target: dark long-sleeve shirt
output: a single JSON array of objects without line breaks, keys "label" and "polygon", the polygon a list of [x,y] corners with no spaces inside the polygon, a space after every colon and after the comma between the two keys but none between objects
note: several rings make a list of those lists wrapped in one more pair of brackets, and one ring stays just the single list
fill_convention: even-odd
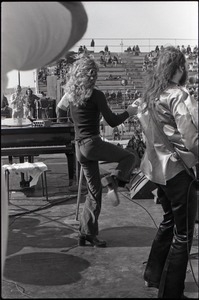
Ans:
[{"label": "dark long-sleeve shirt", "polygon": [[101,114],[107,123],[112,127],[114,127],[124,122],[129,116],[128,112],[124,111],[123,113],[117,114],[113,113],[109,107],[105,96],[103,92],[99,90],[94,89],[92,94],[89,100],[83,105],[77,107],[70,103],[70,108],[71,116],[73,120],[75,129],[75,139],[78,140],[100,134],[100,120]]}]

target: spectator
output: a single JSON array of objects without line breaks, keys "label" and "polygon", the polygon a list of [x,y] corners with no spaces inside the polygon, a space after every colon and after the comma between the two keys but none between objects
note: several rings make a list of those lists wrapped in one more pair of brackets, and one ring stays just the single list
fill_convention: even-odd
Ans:
[{"label": "spectator", "polygon": [[124,86],[126,86],[128,83],[127,79],[122,79],[121,81],[121,85]]},{"label": "spectator", "polygon": [[100,64],[102,64],[105,68],[106,66],[106,61],[103,53],[101,56],[100,54]]},{"label": "spectator", "polygon": [[135,55],[136,55],[136,47],[134,45],[132,49],[132,54]]},{"label": "spectator", "polygon": [[117,100],[121,100],[122,98],[122,94],[121,90],[118,90],[116,95],[117,99]]},{"label": "spectator", "polygon": [[189,72],[193,72],[193,62],[190,62],[188,66],[189,69],[188,70]]},{"label": "spectator", "polygon": [[189,56],[191,53],[191,48],[189,44],[186,51],[186,52]]},{"label": "spectator", "polygon": [[80,46],[78,50],[78,54],[80,54],[84,52],[84,50],[82,46]]},{"label": "spectator", "polygon": [[106,99],[110,98],[109,97],[109,92],[110,91],[106,90],[105,95]]},{"label": "spectator", "polygon": [[3,116],[7,118],[11,118],[12,116],[12,110],[9,106],[9,104],[6,96],[3,94],[1,109],[1,116]]},{"label": "spectator", "polygon": [[132,137],[129,141],[126,148],[125,149],[129,151],[137,152],[138,155],[140,159],[143,157],[146,147],[145,143],[143,141],[142,137],[142,133],[140,129],[139,127],[138,129],[136,122],[133,122],[132,116],[129,121],[129,133],[131,129],[131,125],[133,128],[133,132]]},{"label": "spectator", "polygon": [[144,63],[147,65],[149,61],[149,57],[148,54],[145,54],[144,59]]},{"label": "spectator", "polygon": [[110,96],[111,100],[115,100],[116,98],[116,94],[114,90],[112,90]]},{"label": "spectator", "polygon": [[109,51],[109,49],[107,45],[106,45],[104,49],[105,53],[108,53]]},{"label": "spectator", "polygon": [[83,47],[83,53],[85,53],[85,55],[88,51],[85,45]]},{"label": "spectator", "polygon": [[144,73],[147,69],[147,64],[144,60],[144,62],[142,66],[142,71],[144,71]]},{"label": "spectator", "polygon": [[161,44],[160,51],[161,52],[165,51],[164,50],[163,44],[162,46]]},{"label": "spectator", "polygon": [[134,100],[135,100],[139,98],[139,94],[138,90],[135,90],[134,97],[133,101]]},{"label": "spectator", "polygon": [[94,48],[95,46],[95,42],[93,38],[91,41],[91,42],[90,46]]},{"label": "spectator", "polygon": [[129,100],[131,99],[131,90],[129,89],[127,89],[125,93],[126,99]]},{"label": "spectator", "polygon": [[126,129],[124,123],[123,123],[118,126],[120,137],[120,139],[121,141],[125,133]]},{"label": "spectator", "polygon": [[198,55],[198,49],[197,45],[196,45],[193,50],[193,58],[196,59],[197,59]]},{"label": "spectator", "polygon": [[139,56],[140,52],[140,49],[138,45],[136,45],[135,50],[135,55],[138,56]]},{"label": "spectator", "polygon": [[153,60],[153,51],[150,51],[148,55],[148,62],[152,62]]},{"label": "spectator", "polygon": [[184,45],[182,45],[181,48],[181,52],[184,54],[186,54],[186,50]]},{"label": "spectator", "polygon": [[192,87],[189,87],[189,92],[191,96],[193,96],[195,91],[196,90]]},{"label": "spectator", "polygon": [[26,102],[26,96],[22,94],[22,90],[20,85],[18,85],[16,89],[16,92],[11,95],[11,104],[13,108],[12,109],[12,118],[23,118],[24,116],[24,106]]},{"label": "spectator", "polygon": [[39,101],[40,98],[34,94],[33,93],[32,89],[30,88],[29,87],[26,91],[26,102],[24,108],[24,113],[25,117],[36,118],[36,101]]},{"label": "spectator", "polygon": [[116,55],[114,55],[112,59],[112,64],[115,66],[117,66],[118,62],[118,59]]},{"label": "spectator", "polygon": [[118,127],[119,126],[117,126],[113,128],[113,140],[120,140],[120,133]]},{"label": "spectator", "polygon": [[38,105],[39,103],[40,112],[41,110],[41,118],[44,119],[48,119],[49,117],[49,110],[50,104],[49,99],[44,92],[41,92],[42,96],[41,95]]},{"label": "spectator", "polygon": [[158,56],[160,51],[158,44],[155,49],[155,51],[157,54]]},{"label": "spectator", "polygon": [[198,63],[196,59],[193,63],[193,72],[198,72]]},{"label": "spectator", "polygon": [[199,99],[198,95],[199,97],[198,92],[198,87],[196,87],[194,92],[194,96],[193,94],[195,100],[198,101],[199,101]]},{"label": "spectator", "polygon": [[105,58],[106,64],[111,64],[112,63],[112,59],[109,51],[107,52],[105,52]]}]

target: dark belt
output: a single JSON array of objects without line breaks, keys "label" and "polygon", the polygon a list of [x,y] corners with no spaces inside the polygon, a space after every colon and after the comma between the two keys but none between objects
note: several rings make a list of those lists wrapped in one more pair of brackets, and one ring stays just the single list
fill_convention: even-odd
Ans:
[{"label": "dark belt", "polygon": [[93,140],[100,137],[100,135],[93,135],[95,136],[88,137],[78,140],[77,141],[78,145],[82,145],[86,143],[91,140]]}]

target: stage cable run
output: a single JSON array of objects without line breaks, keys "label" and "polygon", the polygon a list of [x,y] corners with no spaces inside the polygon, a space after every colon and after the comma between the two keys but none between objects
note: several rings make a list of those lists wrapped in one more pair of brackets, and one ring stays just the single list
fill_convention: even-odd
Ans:
[{"label": "stage cable run", "polygon": [[[66,201],[70,200],[77,197],[77,195],[75,195],[71,197],[66,199],[67,198],[52,201],[52,202],[48,204],[33,210],[29,210],[25,209],[20,206],[15,205],[13,206],[19,207],[27,211],[13,215],[9,215],[9,219],[10,218],[16,217],[15,218],[9,225],[10,226],[19,218],[25,215],[33,213],[34,214],[35,213],[38,215],[40,215],[35,212],[39,211],[44,210],[46,209],[62,203]],[[156,228],[157,230],[158,228],[158,227],[154,219],[147,209],[142,205],[133,200],[122,192],[119,192],[120,194],[130,201],[139,206],[147,213],[153,222]],[[193,256],[193,254],[190,255],[188,249],[188,240],[187,242],[187,248],[189,264],[191,269],[191,272],[195,283],[197,287],[199,286],[196,279],[193,269],[190,256]],[[69,228],[74,230],[74,227],[70,226],[67,225],[60,222],[57,222],[57,220],[53,220],[54,222],[61,223],[62,227],[64,224],[64,226],[69,227]],[[188,190],[187,197],[188,198],[191,186],[194,181],[195,180],[193,180],[190,185]],[[187,210],[188,208],[188,200],[187,202]],[[187,221],[187,225],[188,227],[188,220]],[[51,220],[51,219],[45,216],[47,218]],[[187,232],[188,232],[188,228],[187,227]],[[187,217],[188,218],[188,214]]]}]

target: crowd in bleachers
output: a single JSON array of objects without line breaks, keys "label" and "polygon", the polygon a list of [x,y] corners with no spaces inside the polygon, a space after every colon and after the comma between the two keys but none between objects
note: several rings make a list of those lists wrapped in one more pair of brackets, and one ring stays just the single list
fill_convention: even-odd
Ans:
[{"label": "crowd in bleachers", "polygon": [[120,80],[121,79],[121,75],[113,75],[111,74],[107,77],[105,77],[105,80]]},{"label": "crowd in bleachers", "polygon": [[110,51],[106,52],[102,50],[101,52],[100,50],[100,55],[101,53],[99,60],[100,65],[103,65],[105,68],[108,64],[108,66],[117,66],[117,65],[122,63],[121,58],[118,54],[111,54],[111,52]]},{"label": "crowd in bleachers", "polygon": [[189,44],[186,48],[183,44],[181,47],[178,44],[177,48],[182,51],[182,52],[186,57],[188,59],[197,59],[198,57],[198,48],[197,44],[192,50]]},{"label": "crowd in bleachers", "polygon": [[[147,70],[153,69],[156,64],[159,55],[164,48],[162,44],[159,48],[158,44],[157,46],[143,57],[142,72],[141,72],[133,66],[128,65],[128,70],[126,69],[128,84],[131,84],[133,89],[139,88],[134,82],[133,78],[141,78],[143,73]],[[61,79],[61,84],[65,84],[66,76],[68,70],[69,62],[67,58],[62,58],[57,62],[55,66],[43,67],[38,72],[38,80],[44,84],[47,84],[47,76],[52,75],[57,76],[57,79]],[[177,46],[185,55],[188,60],[189,66],[189,73],[198,73],[198,47],[196,46],[191,48],[189,44],[186,48],[183,44],[181,47]],[[100,50],[99,64],[105,66],[115,66],[118,64],[122,63],[121,57],[117,54],[110,52],[107,44],[101,52]],[[130,46],[124,51],[138,55],[141,53],[138,45],[131,47]],[[121,102],[121,98],[124,98],[125,95],[121,96],[120,91],[116,91],[111,93],[113,95],[108,97],[109,100],[115,100],[114,94],[116,94],[116,99],[119,99],[115,102]],[[104,79],[106,80],[122,80],[121,76],[116,76],[111,74]],[[195,95],[197,91],[197,87],[190,83],[191,88],[191,92]],[[80,46],[78,52],[81,53],[87,51],[86,46]],[[128,93],[125,98],[128,99],[131,94],[130,99],[134,99],[133,93]]]},{"label": "crowd in bleachers", "polygon": [[[181,48],[178,44],[177,48],[183,52],[188,60],[194,60],[191,62],[189,62],[189,71],[192,72],[198,72],[198,48],[196,45],[192,50],[189,44],[186,49],[184,45],[181,46]],[[160,48],[159,48],[158,44],[155,49],[146,54],[143,59],[142,71],[150,70],[153,69],[157,62],[159,55],[164,48],[162,44]]]},{"label": "crowd in bleachers", "polygon": [[[47,84],[47,76],[49,76],[53,75],[57,76],[57,79],[61,79],[64,83],[65,82],[65,78],[68,70],[68,67],[70,63],[67,58],[62,58],[53,66],[46,66],[39,69],[38,74],[38,80],[40,83]],[[117,65],[122,63],[122,61],[121,57],[117,54],[116,53],[112,53],[108,50],[108,46],[105,46],[104,51],[102,49],[100,52],[99,64],[105,66],[117,66]],[[84,46],[80,46],[78,50],[78,54],[82,53],[86,53],[88,51],[86,47]],[[109,79],[113,79],[115,78],[111,78]]]},{"label": "crowd in bleachers", "polygon": [[87,54],[88,52],[88,50],[86,46],[84,45],[83,47],[81,44],[78,50],[78,54],[83,54],[83,53]]},{"label": "crowd in bleachers", "polygon": [[130,46],[125,50],[123,51],[125,52],[133,54],[135,56],[139,56],[140,52],[141,53],[140,49],[138,45],[134,46],[130,47]]},{"label": "crowd in bleachers", "polygon": [[57,62],[55,66],[49,67],[45,67],[41,68],[38,72],[38,81],[46,85],[47,83],[47,76],[53,76],[51,75],[57,76],[57,79],[62,79],[63,82],[65,82],[65,80],[69,65],[67,61],[67,59],[63,58]]},{"label": "crowd in bleachers", "polygon": [[[125,108],[141,96],[141,93],[132,79],[142,77],[142,74],[147,70],[153,69],[156,64],[158,56],[164,48],[161,44],[161,46],[157,46],[143,57],[143,64],[141,70],[136,69],[135,66],[128,64],[128,68],[126,71],[128,85],[132,85],[132,90],[124,87],[123,89],[119,88],[116,90],[108,90],[104,92],[105,96],[110,107],[116,105],[121,108]],[[188,60],[189,66],[189,72],[193,73],[192,79],[189,80],[187,87],[191,95],[198,101],[198,76],[194,72],[198,73],[198,47],[196,46],[191,48],[188,44],[187,48],[183,45],[178,47],[185,55]],[[129,118],[126,128],[131,134],[132,137],[129,141],[128,147],[137,151],[141,158],[145,150],[145,146],[139,121],[134,118]],[[60,59],[54,67],[45,67],[39,70],[38,77],[39,80],[45,83],[48,75],[56,75],[58,79],[62,79],[63,83],[66,77],[68,66],[68,59]],[[123,63],[121,57],[117,54],[110,52],[106,44],[104,50],[100,51],[100,55],[98,59],[99,64],[105,67],[112,66]],[[141,52],[138,45],[131,48],[130,45],[125,52],[131,53],[137,57]],[[122,76],[110,74],[102,80],[118,80],[122,81]],[[80,46],[79,51],[77,52],[88,51],[85,47]],[[121,138],[116,127],[113,133]],[[137,46],[137,52],[135,51]]]},{"label": "crowd in bleachers", "polygon": [[141,93],[137,90],[126,89],[126,90],[122,92],[121,88],[120,90],[112,90],[109,92],[108,90],[104,93],[108,103],[111,105],[114,104],[119,105],[123,105],[121,106],[125,107],[132,103],[141,96]]},{"label": "crowd in bleachers", "polygon": [[129,125],[128,131],[131,132],[131,137],[127,145],[127,150],[131,150],[136,151],[139,157],[142,158],[144,154],[146,147],[143,137],[143,135],[141,125],[137,117],[130,117],[128,121],[128,127]]}]

